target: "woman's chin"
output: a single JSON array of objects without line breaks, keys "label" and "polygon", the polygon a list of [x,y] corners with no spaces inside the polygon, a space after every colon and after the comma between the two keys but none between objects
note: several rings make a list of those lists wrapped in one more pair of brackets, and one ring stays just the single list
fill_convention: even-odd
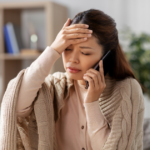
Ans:
[{"label": "woman's chin", "polygon": [[83,80],[83,75],[80,74],[80,75],[76,73],[76,74],[68,72],[67,73],[69,78],[76,80]]}]

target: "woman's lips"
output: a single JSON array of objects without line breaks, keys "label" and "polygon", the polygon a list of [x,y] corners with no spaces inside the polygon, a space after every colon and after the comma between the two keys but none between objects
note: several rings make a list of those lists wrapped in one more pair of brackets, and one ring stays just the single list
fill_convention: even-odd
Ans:
[{"label": "woman's lips", "polygon": [[69,72],[73,73],[77,73],[82,70],[77,70],[69,68],[67,68]]}]

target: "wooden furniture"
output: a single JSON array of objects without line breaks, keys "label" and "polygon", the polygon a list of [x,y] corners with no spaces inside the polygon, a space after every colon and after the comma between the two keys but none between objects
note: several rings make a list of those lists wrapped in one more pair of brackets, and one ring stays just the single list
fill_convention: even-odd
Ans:
[{"label": "wooden furniture", "polygon": [[[37,8],[43,9],[45,16],[45,21],[46,35],[45,40],[46,38],[46,44],[45,48],[51,45],[54,40],[55,40],[56,36],[63,26],[66,21],[68,17],[67,13],[67,9],[66,7],[56,3],[49,1],[45,1],[25,2],[21,2],[17,1],[19,2],[0,2],[0,76],[2,80],[0,80],[0,89],[1,93],[0,98],[0,104],[8,83],[11,79],[15,78],[18,73],[23,69],[22,66],[22,62],[25,60],[33,61],[41,54],[24,55],[18,54],[20,55],[15,55],[7,54],[6,51],[6,47],[4,42],[3,27],[7,22],[12,22],[12,23],[20,26],[21,28],[21,16],[22,10],[29,9],[39,9]],[[57,71],[65,72],[63,65],[62,58],[61,56],[55,63],[52,68],[50,73],[53,73]]]}]

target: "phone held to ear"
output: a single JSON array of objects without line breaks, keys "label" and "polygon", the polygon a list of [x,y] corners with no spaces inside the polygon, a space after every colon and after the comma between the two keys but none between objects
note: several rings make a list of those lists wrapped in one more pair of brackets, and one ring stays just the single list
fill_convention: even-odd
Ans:
[{"label": "phone held to ear", "polygon": [[[111,54],[111,50],[110,50],[105,54],[104,55],[100,60],[95,66],[94,69],[98,71],[99,71],[99,63],[102,59],[103,61],[103,63],[104,75],[105,76],[109,70],[110,66],[110,62],[111,64],[110,60],[111,56],[110,58]],[[89,85],[88,81],[86,80],[85,79],[86,85],[85,89],[88,89]]]}]

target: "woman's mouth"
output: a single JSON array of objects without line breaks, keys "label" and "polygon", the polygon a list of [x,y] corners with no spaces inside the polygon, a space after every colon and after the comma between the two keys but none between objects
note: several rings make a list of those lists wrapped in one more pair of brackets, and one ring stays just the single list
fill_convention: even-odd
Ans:
[{"label": "woman's mouth", "polygon": [[71,69],[73,68],[67,68],[70,73],[77,73],[81,71],[82,70]]}]

